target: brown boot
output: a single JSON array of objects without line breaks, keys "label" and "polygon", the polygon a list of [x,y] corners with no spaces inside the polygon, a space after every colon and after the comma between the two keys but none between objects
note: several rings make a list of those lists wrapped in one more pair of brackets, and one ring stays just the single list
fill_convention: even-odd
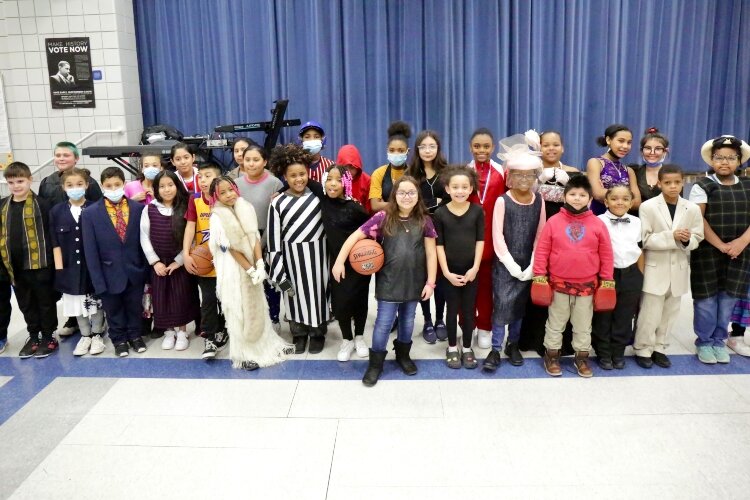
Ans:
[{"label": "brown boot", "polygon": [[588,364],[588,359],[589,353],[584,351],[575,353],[574,364],[580,377],[589,378],[593,376],[593,373],[591,369]]},{"label": "brown boot", "polygon": [[545,371],[550,375],[555,377],[563,375],[559,361],[560,361],[560,349],[556,350],[546,349],[543,359]]}]

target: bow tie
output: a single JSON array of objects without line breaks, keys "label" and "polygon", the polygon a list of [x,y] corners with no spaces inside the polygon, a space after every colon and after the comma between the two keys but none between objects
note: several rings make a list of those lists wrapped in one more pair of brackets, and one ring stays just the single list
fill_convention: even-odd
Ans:
[{"label": "bow tie", "polygon": [[622,217],[624,218],[612,218],[608,219],[614,224],[619,223],[630,223],[630,219],[628,218]]}]

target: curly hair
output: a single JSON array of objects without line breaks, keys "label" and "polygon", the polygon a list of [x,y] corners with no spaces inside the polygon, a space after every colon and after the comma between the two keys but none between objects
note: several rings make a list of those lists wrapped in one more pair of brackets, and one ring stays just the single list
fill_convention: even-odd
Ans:
[{"label": "curly hair", "polygon": [[268,168],[276,177],[283,177],[288,167],[294,164],[301,164],[309,168],[313,160],[313,156],[303,150],[301,145],[290,143],[283,145],[278,145],[272,150],[268,161]]}]

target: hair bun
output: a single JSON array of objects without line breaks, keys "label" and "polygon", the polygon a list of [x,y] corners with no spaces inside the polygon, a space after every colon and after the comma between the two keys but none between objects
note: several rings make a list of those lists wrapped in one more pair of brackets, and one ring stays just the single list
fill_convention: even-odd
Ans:
[{"label": "hair bun", "polygon": [[659,133],[659,129],[655,127],[650,127],[644,132],[647,134],[654,134]]},{"label": "hair bun", "polygon": [[390,124],[387,131],[388,137],[392,137],[398,135],[403,136],[408,139],[411,135],[411,129],[408,123],[401,121],[395,121]]}]

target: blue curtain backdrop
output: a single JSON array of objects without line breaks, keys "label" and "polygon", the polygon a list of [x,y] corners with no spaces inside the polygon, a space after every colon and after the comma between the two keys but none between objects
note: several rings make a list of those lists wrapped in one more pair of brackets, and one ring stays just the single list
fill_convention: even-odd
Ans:
[{"label": "blue curtain backdrop", "polygon": [[[425,128],[436,129],[443,137],[444,150],[450,162],[467,162],[469,135],[479,125],[493,129],[496,139],[531,128],[561,130],[566,144],[565,162],[582,168],[588,158],[602,152],[593,141],[610,123],[623,122],[634,130],[636,143],[644,129],[655,125],[672,140],[673,160],[690,170],[703,170],[698,148],[708,138],[727,132],[747,139],[750,132],[750,0],[495,0],[160,0],[134,0],[144,124],[169,123],[189,134],[210,132],[217,125],[269,119],[272,100],[289,98],[288,118],[314,119],[324,123],[328,139],[326,155],[335,159],[337,148],[347,143],[358,145],[368,172],[385,162],[386,130],[390,121],[403,118],[415,132]],[[282,141],[293,140],[297,131],[285,131]],[[641,161],[636,147],[627,160]],[[262,134],[248,135],[262,141]]]}]

